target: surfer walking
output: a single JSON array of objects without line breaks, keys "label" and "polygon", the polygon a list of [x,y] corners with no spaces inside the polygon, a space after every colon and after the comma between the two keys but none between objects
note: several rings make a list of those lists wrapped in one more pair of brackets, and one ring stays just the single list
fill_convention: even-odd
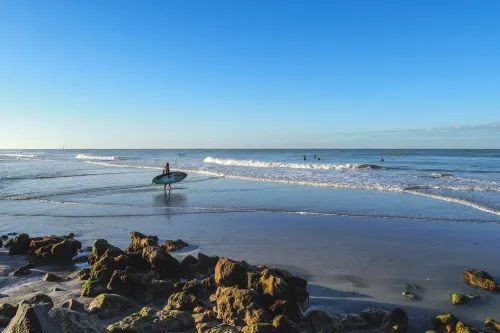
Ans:
[{"label": "surfer walking", "polygon": [[[166,176],[170,177],[170,170],[169,163],[166,163],[163,170],[163,174],[168,175]],[[167,183],[166,185],[165,183],[164,188],[166,190]],[[169,187],[170,189],[171,187],[170,183],[169,185],[168,183]]]}]

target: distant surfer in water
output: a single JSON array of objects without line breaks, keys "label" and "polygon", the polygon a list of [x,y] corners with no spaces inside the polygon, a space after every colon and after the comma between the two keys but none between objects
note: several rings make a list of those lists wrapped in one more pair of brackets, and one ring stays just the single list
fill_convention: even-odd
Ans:
[{"label": "distant surfer in water", "polygon": [[384,158],[382,157],[380,161],[383,162],[384,162]]},{"label": "distant surfer in water", "polygon": [[[166,176],[170,177],[170,170],[169,163],[166,163],[166,164],[163,170],[163,174],[168,175]],[[166,190],[166,188],[167,184],[164,185],[164,190]],[[169,187],[170,189],[171,187],[170,183],[169,185],[168,183]]]},{"label": "distant surfer in water", "polygon": [[306,155],[303,155],[304,162],[306,159],[307,161],[307,159]]}]

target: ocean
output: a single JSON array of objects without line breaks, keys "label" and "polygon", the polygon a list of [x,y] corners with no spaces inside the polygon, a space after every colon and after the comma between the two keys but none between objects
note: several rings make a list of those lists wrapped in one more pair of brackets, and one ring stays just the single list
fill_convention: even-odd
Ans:
[{"label": "ocean", "polygon": [[[165,162],[169,162],[172,170],[188,172],[188,178],[172,193],[186,198],[178,203],[177,209],[273,211],[307,214],[383,217],[456,221],[500,222],[500,150],[237,150],[208,150],[0,150],[0,200],[34,202],[123,206],[123,208],[153,208],[173,205],[150,197],[160,188],[150,186],[151,178],[160,173]],[[214,194],[204,200],[197,199],[203,190]],[[448,202],[454,205],[441,205],[436,202]],[[415,197],[424,197],[430,200],[421,201]]]},{"label": "ocean", "polygon": [[[191,245],[174,255],[180,260],[188,254],[203,252],[286,269],[307,279],[311,298],[309,306],[326,308],[335,313],[351,313],[373,306],[389,309],[401,305],[408,313],[417,333],[425,330],[431,317],[439,313],[451,312],[469,323],[481,326],[487,316],[496,316],[500,301],[494,295],[469,288],[462,281],[463,270],[472,268],[485,270],[496,277],[500,277],[500,268],[494,258],[500,250],[498,239],[500,216],[500,150],[206,150],[0,150],[0,233],[26,232],[33,236],[74,233],[87,247],[97,238],[104,238],[114,245],[125,249],[130,241],[129,232],[135,231],[158,236],[160,240],[181,238]],[[188,177],[169,191],[150,183],[168,161],[172,169],[188,173]],[[451,305],[449,294],[454,292],[479,293],[480,299],[471,307]],[[418,302],[410,300],[400,295],[408,284],[417,285]]]}]

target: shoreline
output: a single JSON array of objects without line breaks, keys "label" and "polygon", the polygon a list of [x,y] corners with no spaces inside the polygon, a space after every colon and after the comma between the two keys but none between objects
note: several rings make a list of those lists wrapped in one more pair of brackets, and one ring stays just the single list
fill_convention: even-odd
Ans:
[{"label": "shoreline", "polygon": [[[139,230],[149,234],[158,235],[160,239],[182,239],[193,245],[172,254],[180,261],[188,255],[196,256],[199,252],[239,260],[248,260],[249,264],[281,268],[309,280],[308,289],[310,295],[309,308],[322,308],[337,314],[358,313],[365,308],[374,306],[389,310],[400,306],[408,312],[411,331],[417,331],[428,328],[429,318],[441,312],[450,312],[466,322],[481,327],[486,317],[495,317],[495,309],[499,304],[496,295],[472,289],[464,284],[461,277],[464,270],[471,268],[483,269],[495,276],[500,276],[500,271],[491,260],[491,253],[497,253],[500,246],[495,244],[495,236],[500,226],[495,224],[453,223],[334,217],[328,216],[309,216],[271,213],[232,213],[228,214],[178,215],[168,216],[167,220],[148,217],[122,220],[119,229],[112,223],[107,226],[99,225],[99,233],[87,235],[65,223],[54,229],[75,232],[75,238],[81,240],[85,248],[96,238],[106,238],[112,244],[124,249],[130,241],[128,234],[131,230]],[[448,295],[453,292],[476,293],[481,299],[472,301],[471,305],[453,306]],[[414,301],[400,295],[407,284],[416,284],[421,289],[414,291],[421,299]],[[37,229],[31,224],[21,227],[32,231],[34,236],[42,236],[48,226],[39,224]]]}]

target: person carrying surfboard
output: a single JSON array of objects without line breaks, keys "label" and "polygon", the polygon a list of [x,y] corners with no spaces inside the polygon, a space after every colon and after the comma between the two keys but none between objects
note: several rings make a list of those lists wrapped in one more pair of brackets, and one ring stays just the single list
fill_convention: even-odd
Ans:
[{"label": "person carrying surfboard", "polygon": [[[166,176],[170,177],[170,170],[169,163],[166,163],[164,168],[163,170],[163,174],[168,175]],[[165,184],[164,187],[165,190],[167,185],[167,184]],[[169,187],[170,189],[171,187],[170,183],[169,185],[168,183]]]}]

